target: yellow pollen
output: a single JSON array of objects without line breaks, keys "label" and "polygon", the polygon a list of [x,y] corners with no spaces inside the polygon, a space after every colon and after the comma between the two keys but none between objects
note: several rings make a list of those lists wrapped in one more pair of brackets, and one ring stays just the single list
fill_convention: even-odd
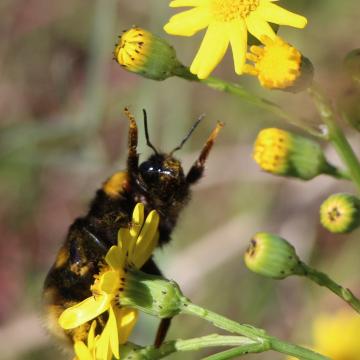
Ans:
[{"label": "yellow pollen", "polygon": [[253,156],[254,159],[263,170],[276,174],[282,174],[286,172],[288,164],[288,154],[290,146],[291,140],[287,132],[279,129],[273,128],[268,128],[270,129],[265,129],[260,132],[255,142]]},{"label": "yellow pollen", "polygon": [[297,49],[288,44],[278,37],[273,40],[267,37],[263,37],[262,41],[265,47],[253,46],[250,49],[251,53],[247,53],[247,59],[253,62],[255,65],[246,64],[244,68],[244,72],[258,77],[260,82],[263,87],[273,89],[283,89],[292,86],[301,73],[301,69],[302,55]]},{"label": "yellow pollen", "polygon": [[125,31],[120,38],[119,42],[116,46],[114,52],[114,59],[122,66],[126,68],[131,71],[137,71],[141,69],[147,59],[147,55],[149,51],[149,47],[151,42],[151,34],[148,32],[140,28],[132,28],[132,29]]},{"label": "yellow pollen", "polygon": [[259,6],[259,0],[212,0],[211,7],[212,12],[216,20],[223,22],[229,22],[238,19],[242,18],[244,19],[253,11]]}]

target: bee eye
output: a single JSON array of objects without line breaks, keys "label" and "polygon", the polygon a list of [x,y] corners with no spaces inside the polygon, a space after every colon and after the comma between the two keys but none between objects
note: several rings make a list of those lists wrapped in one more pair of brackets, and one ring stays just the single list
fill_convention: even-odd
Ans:
[{"label": "bee eye", "polygon": [[140,165],[139,169],[142,175],[152,175],[160,172],[161,170],[161,168],[153,163],[149,161],[145,161]]}]

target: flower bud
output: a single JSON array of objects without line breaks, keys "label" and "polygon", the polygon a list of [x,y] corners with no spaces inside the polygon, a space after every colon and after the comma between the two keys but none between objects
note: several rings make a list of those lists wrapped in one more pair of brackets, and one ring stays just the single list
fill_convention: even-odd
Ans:
[{"label": "flower bud", "polygon": [[359,85],[360,85],[360,49],[355,49],[350,52],[347,55],[344,60],[344,66],[346,70],[351,77],[354,82],[355,83]]},{"label": "flower bud", "polygon": [[114,52],[114,58],[125,70],[139,74],[147,78],[155,80],[164,80],[169,77],[174,76],[177,69],[183,67],[177,59],[175,49],[163,39],[143,29],[135,27],[124,32],[120,37],[119,42],[116,46]]},{"label": "flower bud", "polygon": [[339,194],[334,194],[327,198],[322,204],[320,208],[320,220],[322,224],[325,228],[331,232],[336,233],[349,233],[360,225],[360,199],[350,194],[342,193],[337,193]]},{"label": "flower bud", "polygon": [[263,46],[251,46],[250,49],[251,52],[247,54],[247,59],[255,64],[246,64],[244,67],[244,72],[258,77],[261,86],[270,89],[277,89],[292,92],[298,92],[307,88],[311,83],[313,79],[313,75],[314,71],[313,66],[309,59],[305,58],[296,48],[287,43],[279,37],[272,39],[264,35],[261,39]]},{"label": "flower bud", "polygon": [[244,256],[244,260],[247,267],[254,272],[271,278],[282,279],[292,275],[299,275],[303,273],[301,263],[293,246],[281,237],[267,233],[257,233],[251,240],[248,248]]},{"label": "flower bud", "polygon": [[119,299],[120,305],[135,308],[141,311],[157,317],[164,318],[172,317],[178,314],[181,310],[184,298],[181,291],[178,286],[174,281],[170,281],[160,276],[150,275],[135,269],[129,269],[126,275],[126,280],[124,288],[120,290]]},{"label": "flower bud", "polygon": [[328,163],[319,144],[305,137],[275,128],[268,128],[260,131],[255,142],[253,153],[253,157],[262,170],[278,175],[299,178],[305,180],[309,180],[321,174],[337,175],[337,169]]},{"label": "flower bud", "polygon": [[[341,115],[350,125],[358,131],[360,131],[360,88],[356,88],[348,91],[339,98],[338,103],[338,108]],[[359,78],[359,86],[360,84],[360,76]]]}]

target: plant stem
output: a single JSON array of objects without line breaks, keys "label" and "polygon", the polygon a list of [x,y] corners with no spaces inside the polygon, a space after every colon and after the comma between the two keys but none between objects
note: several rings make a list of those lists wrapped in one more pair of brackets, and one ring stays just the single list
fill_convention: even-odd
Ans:
[{"label": "plant stem", "polygon": [[338,154],[346,166],[352,179],[360,192],[360,164],[358,159],[340,126],[338,124],[334,109],[328,98],[323,93],[319,87],[315,83],[307,90],[313,100],[323,121],[326,125],[328,130],[328,138],[333,144]]},{"label": "plant stem", "polygon": [[318,271],[312,268],[305,263],[301,263],[302,267],[304,270],[304,276],[305,276],[321,286],[324,286],[337,295],[351,306],[355,310],[360,314],[360,301],[349,289],[345,288],[338,284],[334,281],[326,274]]},{"label": "plant stem", "polygon": [[240,356],[251,353],[258,353],[266,351],[267,349],[264,350],[264,345],[262,344],[258,344],[254,343],[256,344],[251,344],[243,346],[233,348],[228,350],[222,351],[216,354],[208,356],[208,357],[201,359],[204,360],[226,360],[234,358],[238,356]]},{"label": "plant stem", "polygon": [[[132,350],[146,359],[151,359],[155,360],[163,358],[175,352],[196,351],[204,348],[224,346],[236,346],[237,348],[241,348],[248,352],[260,352],[269,350],[269,344],[265,341],[257,342],[242,336],[227,336],[215,334],[211,334],[206,336],[184,340],[180,339],[166,342],[157,348],[154,346],[149,346],[142,348],[136,348]],[[128,357],[121,356],[126,360]]]},{"label": "plant stem", "polygon": [[248,91],[239,84],[227,82],[215,77],[209,77],[205,79],[198,79],[196,75],[191,74],[188,68],[184,66],[180,66],[176,71],[176,75],[187,80],[200,82],[215,90],[229,93],[238,97],[254,105],[270,112],[289,123],[302,129],[317,137],[323,138],[323,135],[320,129],[316,129],[308,125],[306,120],[298,118],[295,116],[287,112],[278,105],[266,99],[260,97]]},{"label": "plant stem", "polygon": [[328,358],[312,351],[290,343],[284,342],[276,338],[269,336],[264,330],[248,325],[243,325],[229,319],[209,310],[203,308],[190,302],[187,298],[183,298],[183,305],[181,313],[186,314],[194,315],[203,319],[211,323],[217,327],[230,332],[243,335],[259,343],[264,342],[268,345],[270,349],[306,360],[328,360]]}]

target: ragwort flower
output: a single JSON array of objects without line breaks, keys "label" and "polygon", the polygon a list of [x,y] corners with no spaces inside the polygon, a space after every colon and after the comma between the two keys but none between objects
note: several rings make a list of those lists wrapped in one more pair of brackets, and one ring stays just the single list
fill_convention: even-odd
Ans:
[{"label": "ragwort flower", "polygon": [[75,343],[75,350],[81,360],[88,360],[87,355],[92,354],[94,360],[109,360],[114,356],[119,360],[119,345],[126,342],[137,320],[137,310],[118,306],[117,298],[122,291],[127,277],[126,271],[127,267],[141,268],[150,257],[158,241],[158,230],[159,217],[156,211],[151,211],[145,221],[143,204],[138,203],[134,210],[131,229],[121,228],[118,234],[118,245],[111,247],[105,257],[106,264],[102,266],[100,273],[95,276],[95,280],[91,288],[92,296],[65,310],[61,315],[59,319],[60,326],[65,329],[73,329],[96,318],[103,313],[108,312],[108,319],[99,337],[95,337],[89,334],[87,351],[85,344]]},{"label": "ragwort flower", "polygon": [[278,0],[174,0],[170,2],[170,7],[192,7],[194,8],[173,16],[164,27],[165,32],[173,35],[190,36],[207,27],[207,31],[197,54],[190,67],[190,71],[201,79],[207,78],[224,56],[229,44],[231,45],[236,74],[242,74],[247,48],[247,30],[260,41],[263,36],[273,39],[277,36],[268,22],[300,28],[304,28],[307,23],[306,18],[284,9],[272,3]]},{"label": "ragwort flower", "polygon": [[[359,340],[360,326],[360,315],[347,309],[341,309],[334,313],[324,313],[317,316],[313,324],[312,334],[313,340],[313,345],[311,349],[324,355],[333,360],[356,360],[360,359],[360,344]],[[297,360],[293,357],[287,357],[287,360]]]}]

